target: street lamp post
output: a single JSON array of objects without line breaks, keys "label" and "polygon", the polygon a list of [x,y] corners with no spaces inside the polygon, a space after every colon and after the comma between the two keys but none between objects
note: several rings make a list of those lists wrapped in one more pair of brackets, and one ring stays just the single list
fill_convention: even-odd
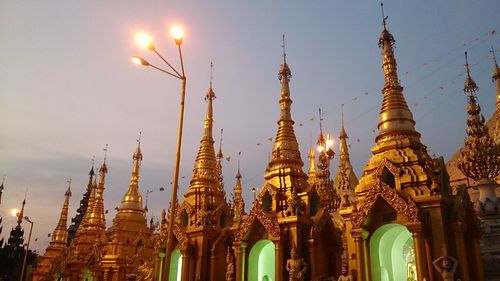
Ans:
[{"label": "street lamp post", "polygon": [[185,100],[186,82],[182,52],[181,48],[182,42],[182,37],[183,33],[181,27],[174,26],[171,30],[172,35],[178,48],[181,67],[181,74],[158,52],[148,37],[143,35],[139,37],[137,41],[144,47],[152,51],[169,67],[171,71],[161,68],[151,64],[142,58],[136,56],[132,58],[133,62],[144,66],[148,66],[181,80],[181,92],[179,114],[179,118],[177,142],[175,165],[174,170],[173,185],[170,203],[170,209],[167,233],[167,241],[165,254],[165,258],[162,275],[162,280],[168,280],[170,266],[171,254],[173,247],[173,228],[175,217],[179,176],[182,138]]},{"label": "street lamp post", "polygon": [[30,241],[34,222],[30,220],[28,216],[25,216],[23,219],[29,223],[30,223],[30,228],[28,240],[25,251],[23,261],[21,272],[20,281],[24,281],[25,271],[29,249]]}]

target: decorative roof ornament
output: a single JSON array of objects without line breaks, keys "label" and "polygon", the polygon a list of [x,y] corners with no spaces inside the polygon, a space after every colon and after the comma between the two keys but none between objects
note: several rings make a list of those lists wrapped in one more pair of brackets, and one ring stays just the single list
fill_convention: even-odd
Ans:
[{"label": "decorative roof ornament", "polygon": [[494,144],[492,137],[489,135],[488,130],[485,124],[485,119],[481,112],[480,106],[476,100],[476,92],[478,88],[471,76],[466,51],[465,56],[466,63],[465,66],[467,75],[464,86],[464,91],[468,97],[467,113],[468,113],[466,130],[467,136],[463,147],[460,152],[460,156],[457,165],[464,175],[476,181],[487,180],[487,179],[494,180],[500,173],[500,151],[499,146]]}]

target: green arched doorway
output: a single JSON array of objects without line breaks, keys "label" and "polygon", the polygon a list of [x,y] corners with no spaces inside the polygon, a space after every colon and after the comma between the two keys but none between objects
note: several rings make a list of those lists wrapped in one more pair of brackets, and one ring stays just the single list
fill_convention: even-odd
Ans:
[{"label": "green arched doorway", "polygon": [[84,268],[82,271],[82,277],[83,281],[93,281],[93,277],[92,273],[89,268]]},{"label": "green arched doorway", "polygon": [[[398,224],[386,224],[377,229],[372,235],[370,239],[370,255],[372,278],[373,281],[388,281],[411,280],[416,280],[416,270],[413,246],[413,242],[412,235],[405,226]],[[409,276],[415,279],[408,279]]]},{"label": "green arched doorway", "polygon": [[249,255],[248,274],[248,281],[274,281],[275,277],[275,250],[274,243],[269,240],[260,240],[252,247]]},{"label": "green arched doorway", "polygon": [[175,249],[172,253],[170,265],[169,276],[169,281],[181,281],[182,269],[182,256],[180,251]]}]

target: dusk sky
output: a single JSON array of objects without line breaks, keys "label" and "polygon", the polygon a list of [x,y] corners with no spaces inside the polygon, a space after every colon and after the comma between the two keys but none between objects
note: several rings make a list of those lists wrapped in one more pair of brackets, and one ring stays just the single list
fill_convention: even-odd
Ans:
[{"label": "dusk sky", "polygon": [[[69,178],[73,181],[69,216],[73,217],[86,186],[93,156],[98,169],[104,158],[103,148],[108,144],[107,165],[109,170],[104,196],[108,227],[123,194],[128,189],[136,140],[142,130],[141,146],[144,158],[141,168],[140,189],[145,201],[146,190],[150,190],[148,220],[152,215],[157,219],[169,201],[175,156],[180,88],[180,81],[152,69],[131,64],[130,56],[139,55],[159,66],[164,66],[153,53],[140,49],[134,42],[134,33],[149,32],[158,50],[174,65],[180,65],[176,46],[168,31],[172,24],[183,24],[186,33],[182,47],[187,79],[187,89],[179,200],[188,187],[194,161],[199,146],[207,104],[204,100],[210,81],[210,63],[214,62],[213,87],[217,97],[214,103],[214,137],[218,149],[221,127],[224,131],[222,147],[225,156],[231,159],[223,163],[226,193],[230,199],[239,157],[247,210],[251,207],[252,188],[262,186],[264,172],[272,146],[268,138],[275,137],[279,115],[280,84],[277,73],[282,60],[282,34],[286,35],[287,60],[292,72],[291,86],[292,114],[306,169],[308,149],[316,140],[319,130],[318,107],[323,108],[323,130],[337,136],[341,123],[341,106],[350,143],[351,160],[358,177],[371,154],[382,96],[383,77],[378,39],[383,27],[379,1],[284,1],[16,1],[0,0],[0,176],[5,175],[5,188],[0,208],[0,214],[4,219],[2,236],[7,238],[16,219],[10,215],[10,209],[19,208],[27,189],[25,213],[34,223],[32,247],[42,253],[58,220]],[[468,51],[472,75],[479,87],[478,98],[487,119],[494,111],[495,90],[491,78],[493,63],[490,48],[494,47],[500,59],[499,19],[500,5],[498,0],[399,1],[384,1],[388,28],[395,38],[399,77],[419,132],[431,155],[444,156],[446,161],[463,143],[465,134],[464,51]],[[334,158],[332,174],[336,172],[338,158]]]}]

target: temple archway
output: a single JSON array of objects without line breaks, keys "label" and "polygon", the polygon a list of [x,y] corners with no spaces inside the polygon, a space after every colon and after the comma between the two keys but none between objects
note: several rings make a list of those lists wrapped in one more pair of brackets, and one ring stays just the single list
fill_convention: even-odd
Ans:
[{"label": "temple archway", "polygon": [[248,281],[274,281],[275,277],[275,248],[274,243],[270,240],[260,240],[253,245],[249,254],[248,273]]},{"label": "temple archway", "polygon": [[93,277],[92,273],[89,268],[84,268],[82,271],[82,278],[83,276],[82,280],[85,281],[93,281]]},{"label": "temple archway", "polygon": [[[413,240],[411,234],[406,227],[400,224],[385,224],[377,229],[371,236],[369,244],[370,248],[370,257],[372,277],[372,281],[388,281],[411,280],[417,280],[416,275],[416,269],[413,246]],[[410,276],[412,279],[407,278]]]},{"label": "temple archway", "polygon": [[181,251],[177,249],[172,252],[170,267],[169,274],[169,281],[181,281],[182,273],[182,256]]}]

